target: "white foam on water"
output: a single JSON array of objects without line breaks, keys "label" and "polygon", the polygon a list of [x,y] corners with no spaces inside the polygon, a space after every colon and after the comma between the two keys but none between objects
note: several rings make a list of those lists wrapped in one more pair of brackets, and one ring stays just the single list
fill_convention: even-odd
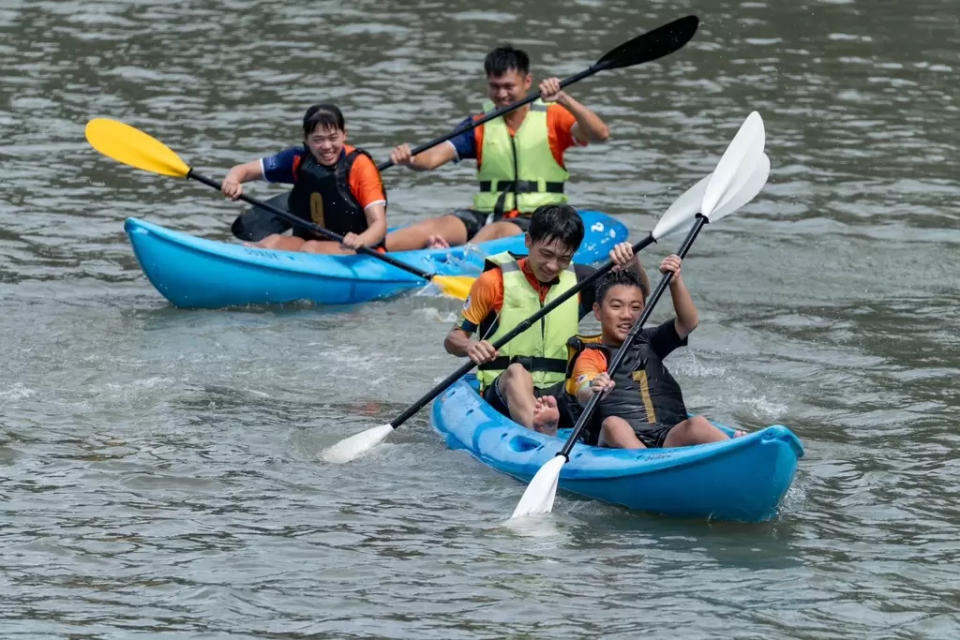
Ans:
[{"label": "white foam on water", "polygon": [[19,400],[29,398],[36,395],[36,391],[20,383],[14,383],[14,384],[0,392],[0,399],[7,400]]}]

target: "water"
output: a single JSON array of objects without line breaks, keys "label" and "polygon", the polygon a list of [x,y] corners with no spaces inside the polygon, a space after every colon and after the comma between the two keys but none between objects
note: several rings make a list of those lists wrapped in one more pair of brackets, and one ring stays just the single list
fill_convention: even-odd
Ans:
[{"label": "water", "polygon": [[[169,307],[144,278],[121,231],[123,217],[136,215],[188,232],[226,240],[236,207],[200,185],[131,170],[95,154],[82,138],[89,117],[112,116],[147,130],[204,173],[220,177],[230,166],[295,142],[303,108],[318,100],[336,100],[346,112],[351,139],[382,159],[397,142],[423,142],[449,129],[482,100],[481,56],[505,39],[531,51],[535,74],[572,75],[624,40],[692,10],[665,2],[476,3],[322,2],[289,5],[237,0],[197,6],[140,2],[0,2],[0,160],[6,178],[0,186],[0,449],[3,547],[0,630],[8,638],[470,638],[639,637],[955,638],[960,630],[958,408],[958,244],[958,15],[953,2],[713,2],[696,8],[703,27],[681,53],[633,69],[599,74],[569,89],[606,119],[614,135],[609,144],[569,152],[573,202],[609,211],[642,235],[679,193],[709,171],[747,112],[758,109],[765,118],[772,179],[758,201],[703,232],[684,267],[702,318],[689,348],[669,361],[694,410],[751,428],[782,421],[802,438],[808,452],[777,519],[759,526],[680,520],[635,513],[561,494],[551,517],[517,527],[504,524],[524,486],[442,445],[421,412],[370,456],[344,467],[322,463],[318,452],[345,436],[391,419],[458,365],[439,348],[458,303],[426,295],[333,310],[304,305],[220,311],[184,311]],[[472,191],[467,164],[424,175],[392,168],[385,176],[396,223],[465,204]],[[645,262],[651,268],[678,240],[654,247]]]}]

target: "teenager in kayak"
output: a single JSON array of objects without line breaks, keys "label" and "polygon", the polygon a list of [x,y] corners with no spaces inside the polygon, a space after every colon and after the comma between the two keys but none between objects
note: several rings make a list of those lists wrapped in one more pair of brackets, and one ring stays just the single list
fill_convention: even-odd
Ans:
[{"label": "teenager in kayak", "polygon": [[352,253],[361,246],[380,247],[386,234],[386,198],[380,175],[371,157],[362,149],[346,144],[347,132],[341,111],[333,104],[316,104],[308,108],[303,119],[304,145],[289,148],[274,155],[234,166],[223,180],[220,191],[236,200],[243,192],[242,183],[258,179],[274,182],[295,184],[288,198],[288,209],[296,215],[343,236],[343,244],[328,240],[306,229],[293,225],[293,236],[272,233],[254,245],[265,248],[318,253]]},{"label": "teenager in kayak", "polygon": [[[539,84],[540,99],[463,133],[444,143],[412,156],[409,145],[400,145],[391,152],[390,161],[418,171],[432,170],[447,163],[468,159],[476,159],[478,190],[473,199],[473,207],[422,221],[389,234],[386,243],[390,251],[459,245],[471,240],[476,243],[519,234],[527,230],[532,212],[540,205],[567,203],[564,186],[569,176],[564,163],[564,151],[573,146],[585,146],[590,142],[604,142],[609,136],[608,127],[596,114],[563,91],[557,78],[547,78]],[[493,49],[484,61],[489,99],[482,111],[488,112],[523,99],[532,85],[528,54],[508,45]],[[481,116],[464,119],[460,126],[464,126]]]},{"label": "teenager in kayak", "polygon": [[601,341],[571,340],[580,352],[573,363],[571,379],[567,388],[581,406],[586,405],[595,393],[603,393],[587,426],[587,442],[601,446],[629,449],[682,446],[727,440],[728,436],[702,416],[689,417],[679,385],[661,361],[675,349],[687,345],[687,336],[699,325],[698,313],[681,275],[681,259],[674,254],[661,261],[660,272],[673,274],[669,286],[676,316],[656,327],[642,329],[629,347],[629,351],[612,377],[607,372],[607,364],[642,314],[649,285],[645,286],[631,273],[626,271],[612,272],[601,279],[597,287],[593,310],[601,325]]},{"label": "teenager in kayak", "polygon": [[[486,270],[473,284],[458,320],[444,340],[444,348],[453,355],[470,357],[478,366],[478,378],[484,399],[500,412],[522,425],[547,434],[555,434],[560,421],[565,425],[572,420],[563,395],[567,356],[567,340],[577,333],[579,320],[593,309],[592,291],[582,291],[579,299],[573,296],[528,329],[497,350],[492,343],[595,271],[592,267],[571,264],[572,258],[584,236],[583,222],[575,209],[568,205],[543,205],[533,213],[524,241],[530,255],[519,259],[507,252],[488,257]],[[611,249],[610,258],[619,268],[629,264],[640,275],[643,271],[628,242],[623,242]],[[479,339],[471,339],[474,333],[479,333]]]}]

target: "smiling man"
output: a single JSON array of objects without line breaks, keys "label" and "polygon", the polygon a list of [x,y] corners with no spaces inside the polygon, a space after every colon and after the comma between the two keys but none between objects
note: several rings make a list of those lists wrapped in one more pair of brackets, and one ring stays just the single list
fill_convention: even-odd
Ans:
[{"label": "smiling man", "polygon": [[[567,362],[567,340],[577,333],[579,320],[593,309],[592,291],[581,292],[580,298],[573,296],[498,350],[493,347],[494,342],[595,271],[592,267],[572,264],[572,258],[584,236],[583,224],[575,209],[567,205],[542,205],[533,214],[524,240],[530,255],[518,259],[508,252],[489,257],[486,270],[474,283],[457,322],[445,338],[444,347],[453,355],[470,357],[478,366],[478,378],[484,399],[499,411],[526,427],[551,435],[555,434],[559,423],[567,426],[572,416],[564,398],[563,387]],[[634,272],[646,282],[646,277],[628,242],[623,242],[611,249],[610,258],[619,268],[632,263]],[[479,339],[471,339],[478,331]]]},{"label": "smiling man", "polygon": [[[457,245],[469,241],[478,242],[519,234],[527,229],[532,212],[540,205],[567,203],[563,187],[569,176],[565,168],[564,153],[570,147],[605,141],[609,136],[609,129],[598,116],[561,89],[559,79],[550,77],[539,84],[540,99],[463,133],[413,157],[407,144],[397,146],[391,154],[391,161],[418,171],[432,170],[444,164],[472,158],[477,162],[478,191],[474,197],[473,207],[423,221],[387,235],[388,250],[404,250]],[[526,52],[507,45],[490,51],[484,62],[489,100],[482,106],[485,113],[509,105],[526,97],[533,81]],[[459,126],[465,126],[483,115],[476,115],[464,120]]]}]

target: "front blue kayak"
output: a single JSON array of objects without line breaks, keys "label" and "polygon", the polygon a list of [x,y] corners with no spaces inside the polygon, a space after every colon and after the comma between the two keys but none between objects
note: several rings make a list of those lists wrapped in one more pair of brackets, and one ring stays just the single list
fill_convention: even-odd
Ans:
[{"label": "front blue kayak", "polygon": [[[797,437],[785,426],[776,425],[724,442],[677,448],[629,450],[593,447],[580,443],[576,444],[560,475],[559,487],[577,494],[638,510],[677,516],[752,522],[770,519],[776,514],[780,501],[790,486],[804,449]],[[524,481],[529,481],[538,470],[561,450],[569,433],[560,432],[559,437],[545,436],[516,424],[487,404],[476,391],[474,376],[467,376],[454,384],[438,397],[432,406],[432,423],[451,449],[465,449],[481,462]],[[734,430],[717,425],[732,435]]]},{"label": "front blue kayak", "polygon": [[[270,250],[205,239],[134,218],[127,218],[125,228],[141,267],[154,287],[175,306],[190,308],[214,308],[306,300],[321,304],[349,304],[393,296],[426,285],[424,279],[373,257],[361,255],[330,255]],[[443,249],[389,253],[392,258],[434,275],[480,275],[484,257],[507,250],[522,254],[526,252],[522,234],[479,244]],[[605,260],[610,249],[627,238],[628,232],[624,225],[608,215],[594,211],[580,211],[587,233],[575,257],[576,262],[588,264]]]}]

